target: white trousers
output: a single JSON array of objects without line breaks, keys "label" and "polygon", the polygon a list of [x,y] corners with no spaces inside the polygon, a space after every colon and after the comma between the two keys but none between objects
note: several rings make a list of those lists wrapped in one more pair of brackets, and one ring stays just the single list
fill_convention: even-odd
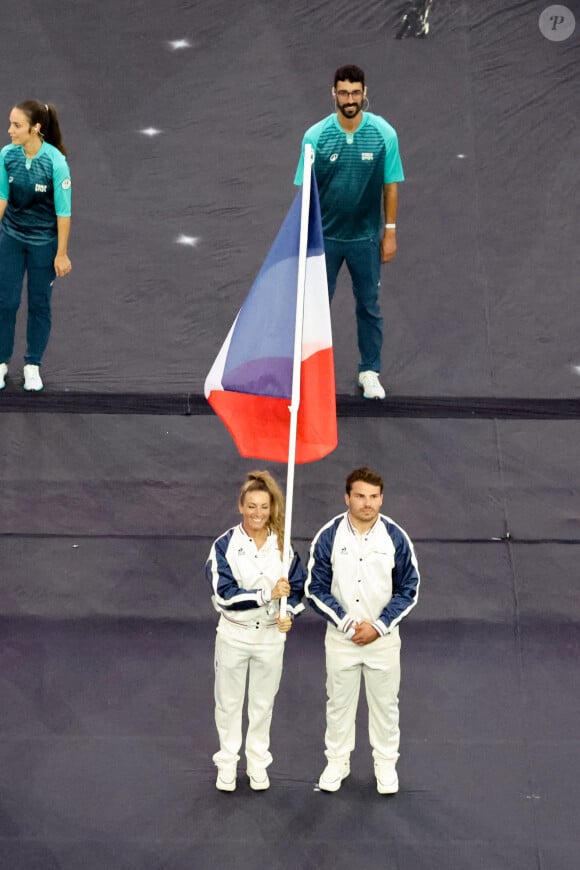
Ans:
[{"label": "white trousers", "polygon": [[327,701],[326,716],[325,753],[329,761],[340,761],[347,760],[355,746],[355,722],[362,674],[364,677],[369,718],[369,738],[375,762],[385,762],[396,764],[399,756],[399,710],[398,695],[400,683],[400,638],[397,630],[365,646],[358,646],[334,629],[329,627],[326,634]]},{"label": "white trousers", "polygon": [[248,728],[246,736],[245,751],[248,768],[261,769],[271,764],[272,756],[269,750],[270,730],[274,701],[279,688],[282,673],[284,649],[285,645],[277,627],[266,629],[271,640],[248,642],[219,633],[216,638],[215,659],[215,720],[221,749],[213,757],[214,763],[219,766],[236,765],[239,760],[242,743],[242,717],[246,683],[248,684]]}]

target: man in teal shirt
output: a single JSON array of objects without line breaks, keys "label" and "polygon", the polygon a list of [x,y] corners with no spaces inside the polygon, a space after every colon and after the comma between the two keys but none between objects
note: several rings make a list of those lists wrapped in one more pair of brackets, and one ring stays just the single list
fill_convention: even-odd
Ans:
[{"label": "man in teal shirt", "polygon": [[351,277],[356,303],[357,333],[360,358],[358,382],[366,399],[384,399],[385,392],[379,378],[383,337],[383,323],[379,299],[381,262],[389,262],[396,254],[396,221],[398,198],[397,183],[404,180],[396,130],[380,116],[362,110],[367,94],[364,71],[353,65],[341,67],[336,71],[332,91],[337,111],[307,130],[303,138],[301,155],[294,181],[295,185],[302,185],[304,144],[313,146],[315,157],[314,167],[320,200],[330,301],[334,294],[339,270],[345,261]]}]

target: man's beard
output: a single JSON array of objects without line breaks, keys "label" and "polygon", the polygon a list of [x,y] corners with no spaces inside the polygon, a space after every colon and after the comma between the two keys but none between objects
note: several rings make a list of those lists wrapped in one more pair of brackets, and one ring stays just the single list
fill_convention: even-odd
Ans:
[{"label": "man's beard", "polygon": [[[349,104],[341,105],[337,103],[337,109],[346,119],[351,120],[356,117],[362,110],[362,101],[361,104]],[[346,111],[350,109],[356,109],[355,112]]]}]

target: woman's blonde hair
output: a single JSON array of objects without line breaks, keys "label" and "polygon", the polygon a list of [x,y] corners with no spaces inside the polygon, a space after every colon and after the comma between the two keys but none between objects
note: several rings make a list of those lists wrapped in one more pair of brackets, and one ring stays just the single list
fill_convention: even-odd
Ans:
[{"label": "woman's blonde hair", "polygon": [[267,492],[270,497],[270,508],[269,529],[276,534],[280,554],[283,555],[284,531],[285,503],[283,493],[277,482],[267,470],[256,470],[248,473],[245,480],[240,489],[239,506],[243,506],[244,498],[248,492]]}]

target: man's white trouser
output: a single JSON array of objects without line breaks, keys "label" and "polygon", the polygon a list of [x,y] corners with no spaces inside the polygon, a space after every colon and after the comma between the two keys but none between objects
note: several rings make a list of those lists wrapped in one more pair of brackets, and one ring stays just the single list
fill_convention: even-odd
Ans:
[{"label": "man's white trouser", "polygon": [[369,717],[369,736],[374,761],[396,764],[399,754],[399,711],[398,696],[400,681],[400,638],[397,630],[365,646],[358,646],[329,625],[325,638],[327,678],[327,724],[325,738],[326,748],[325,753],[329,761],[347,760],[355,745],[355,719],[360,690],[361,674],[364,675]]},{"label": "man's white trouser", "polygon": [[250,642],[244,641],[244,632],[253,632],[252,628],[235,629],[231,630],[229,626],[217,633],[215,653],[215,720],[221,749],[212,757],[215,764],[221,766],[237,764],[242,743],[242,715],[246,683],[249,673],[248,688],[248,726],[245,748],[248,767],[262,769],[271,764],[272,756],[269,750],[270,730],[274,701],[279,688],[283,667],[284,637],[275,625],[260,630],[259,636],[253,635]]}]

